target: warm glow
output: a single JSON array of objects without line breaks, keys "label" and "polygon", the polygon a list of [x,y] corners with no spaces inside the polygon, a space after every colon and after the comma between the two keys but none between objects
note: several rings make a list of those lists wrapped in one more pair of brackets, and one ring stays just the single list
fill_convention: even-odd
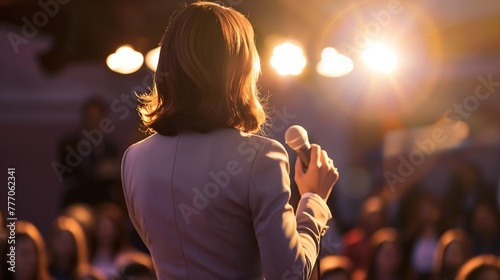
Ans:
[{"label": "warm glow", "polygon": [[106,62],[108,67],[112,70],[118,73],[124,74],[128,74],[133,73],[140,69],[144,61],[143,55],[139,52],[135,51],[130,45],[125,45],[118,48],[115,53],[108,56]]},{"label": "warm glow", "polygon": [[362,58],[369,67],[376,70],[387,73],[392,71],[395,67],[397,59],[396,54],[390,49],[382,45],[375,43],[371,43],[373,44],[369,44],[362,54]]},{"label": "warm glow", "polygon": [[306,59],[301,48],[291,43],[285,43],[275,47],[273,51],[273,55],[270,62],[273,68],[275,68],[278,73],[283,76],[288,75],[299,75],[305,67],[306,63]]},{"label": "warm glow", "polygon": [[321,56],[321,61],[317,65],[316,69],[318,73],[323,76],[330,77],[339,77],[347,74],[351,72],[353,68],[353,64],[352,60],[348,57],[344,55],[337,52],[334,48],[328,47],[323,50]]},{"label": "warm glow", "polygon": [[158,47],[151,50],[147,53],[145,58],[145,62],[148,68],[152,70],[152,71],[156,71],[157,65],[159,60],[160,48],[161,47]]}]

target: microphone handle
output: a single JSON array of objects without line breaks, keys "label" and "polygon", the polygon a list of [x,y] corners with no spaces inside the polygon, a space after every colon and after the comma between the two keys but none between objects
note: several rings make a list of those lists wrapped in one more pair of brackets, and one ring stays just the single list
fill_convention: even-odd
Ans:
[{"label": "microphone handle", "polygon": [[295,151],[298,157],[301,161],[304,171],[305,173],[307,170],[309,165],[310,159],[310,148],[306,147],[308,146],[303,146],[303,147]]}]

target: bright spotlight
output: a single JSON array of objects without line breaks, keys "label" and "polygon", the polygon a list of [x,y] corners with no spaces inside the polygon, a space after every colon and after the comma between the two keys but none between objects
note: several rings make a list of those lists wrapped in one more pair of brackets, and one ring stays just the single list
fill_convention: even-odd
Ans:
[{"label": "bright spotlight", "polygon": [[147,53],[145,58],[145,62],[148,68],[152,70],[152,71],[156,71],[157,65],[159,60],[160,48],[161,47],[158,47],[151,50]]},{"label": "bright spotlight", "polygon": [[306,58],[304,57],[302,49],[298,46],[288,42],[283,44],[276,46],[273,51],[273,55],[271,58],[271,66],[281,75],[299,75],[302,71],[306,64]]},{"label": "bright spotlight", "polygon": [[339,77],[347,74],[351,72],[353,68],[353,64],[352,60],[348,57],[344,55],[337,52],[334,48],[328,47],[323,50],[321,56],[321,61],[317,65],[316,69],[318,73],[323,76],[330,77]]},{"label": "bright spotlight", "polygon": [[362,58],[369,67],[376,70],[387,73],[392,71],[395,67],[397,59],[396,54],[390,49],[382,45],[375,43],[371,43],[373,44],[369,44],[362,54]]},{"label": "bright spotlight", "polygon": [[116,50],[116,52],[108,56],[106,62],[108,67],[112,70],[118,73],[124,74],[128,74],[133,73],[140,69],[144,61],[144,57],[141,53],[136,51],[129,45],[123,45]]}]

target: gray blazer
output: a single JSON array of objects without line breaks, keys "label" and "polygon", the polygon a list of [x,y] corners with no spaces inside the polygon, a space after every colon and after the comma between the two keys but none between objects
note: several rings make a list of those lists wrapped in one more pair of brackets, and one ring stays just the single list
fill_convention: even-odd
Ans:
[{"label": "gray blazer", "polygon": [[129,147],[123,156],[122,167],[123,189],[130,217],[140,236],[150,251],[158,279],[192,279],[196,280],[225,279],[308,279],[318,255],[320,237],[327,229],[326,223],[332,216],[325,202],[318,195],[309,193],[302,196],[296,215],[289,203],[290,186],[288,156],[283,146],[277,141],[232,129],[221,128],[206,134],[185,132],[169,137],[155,134]]}]

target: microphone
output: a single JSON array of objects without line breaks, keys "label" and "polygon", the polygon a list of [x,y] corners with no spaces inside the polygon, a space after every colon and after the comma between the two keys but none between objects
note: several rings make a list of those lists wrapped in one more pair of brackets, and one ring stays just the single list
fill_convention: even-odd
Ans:
[{"label": "microphone", "polygon": [[310,160],[310,150],[311,146],[308,139],[308,135],[306,130],[302,126],[296,125],[292,125],[294,126],[289,127],[285,133],[285,142],[290,148],[296,152],[299,159],[300,159],[305,172],[307,170]]}]

